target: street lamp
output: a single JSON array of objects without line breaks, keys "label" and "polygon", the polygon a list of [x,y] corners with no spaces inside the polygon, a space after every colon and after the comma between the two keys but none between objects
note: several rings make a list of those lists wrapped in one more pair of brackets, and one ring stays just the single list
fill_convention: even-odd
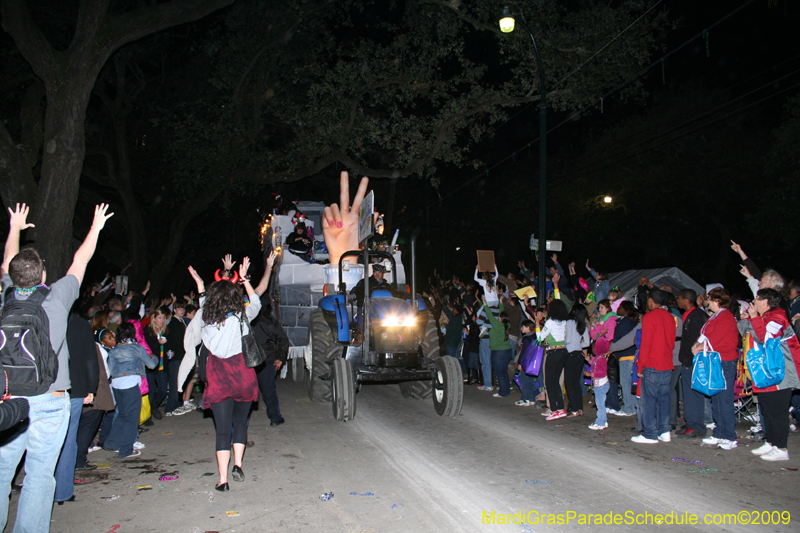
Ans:
[{"label": "street lamp", "polygon": [[[523,16],[520,13],[520,21],[525,29],[529,33],[535,54],[540,77],[540,84],[541,94],[539,106],[540,119],[539,172],[539,223],[538,246],[539,253],[538,284],[537,292],[539,306],[546,302],[546,220],[546,194],[547,190],[546,171],[546,136],[547,132],[546,109],[546,95],[544,69],[535,39]],[[502,17],[499,22],[501,31],[506,34],[514,31],[515,21],[507,5],[503,10]]]}]

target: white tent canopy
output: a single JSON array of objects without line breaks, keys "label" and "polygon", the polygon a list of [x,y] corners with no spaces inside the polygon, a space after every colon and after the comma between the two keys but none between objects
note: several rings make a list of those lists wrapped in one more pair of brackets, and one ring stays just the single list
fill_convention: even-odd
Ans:
[{"label": "white tent canopy", "polygon": [[671,287],[675,296],[681,290],[687,288],[695,290],[698,294],[702,294],[705,289],[677,267],[671,267],[665,268],[630,270],[609,274],[609,286],[612,288],[618,286],[624,297],[633,302],[637,294],[638,283],[641,278],[645,277],[657,287],[664,285]]}]

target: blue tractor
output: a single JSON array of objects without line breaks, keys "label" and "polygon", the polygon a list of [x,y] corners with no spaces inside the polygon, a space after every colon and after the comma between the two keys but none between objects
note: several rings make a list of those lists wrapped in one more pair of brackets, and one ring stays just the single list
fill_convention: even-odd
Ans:
[{"label": "blue tractor", "polygon": [[441,356],[436,323],[421,298],[415,298],[415,243],[419,232],[418,228],[411,237],[412,259],[412,287],[395,283],[369,289],[368,268],[363,268],[364,292],[362,303],[348,302],[349,289],[342,278],[347,268],[345,257],[362,257],[364,266],[376,260],[388,260],[392,271],[397,270],[393,255],[383,251],[357,250],[345,252],[339,260],[339,281],[335,287],[326,284],[325,295],[309,317],[309,343],[312,356],[308,388],[309,398],[314,401],[331,401],[334,419],[348,422],[356,417],[356,394],[364,384],[399,384],[402,395],[410,399],[424,399],[432,397],[436,412],[441,416],[454,417],[460,413],[463,400],[463,380],[459,361],[451,356]]}]

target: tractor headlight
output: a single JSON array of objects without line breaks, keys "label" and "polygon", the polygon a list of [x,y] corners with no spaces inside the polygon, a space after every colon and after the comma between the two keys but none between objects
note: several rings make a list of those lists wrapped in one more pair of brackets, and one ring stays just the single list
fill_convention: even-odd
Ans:
[{"label": "tractor headlight", "polygon": [[416,318],[412,316],[410,317],[403,318],[396,316],[382,320],[382,325],[386,327],[412,327],[416,325]]}]

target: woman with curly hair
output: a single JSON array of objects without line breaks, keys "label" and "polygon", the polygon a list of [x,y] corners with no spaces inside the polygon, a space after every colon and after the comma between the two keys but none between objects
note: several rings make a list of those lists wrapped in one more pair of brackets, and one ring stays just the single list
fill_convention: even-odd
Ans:
[{"label": "woman with curly hair", "polygon": [[203,282],[190,266],[190,272],[198,284],[202,308],[198,312],[202,320],[201,336],[204,348],[209,352],[206,367],[206,386],[203,399],[203,408],[212,410],[216,427],[216,456],[219,473],[219,482],[215,488],[219,491],[228,491],[228,471],[232,442],[234,461],[231,477],[238,482],[244,481],[242,462],[247,440],[247,424],[252,403],[258,400],[258,384],[255,370],[246,367],[242,347],[242,320],[251,322],[259,313],[262,304],[247,275],[250,263],[249,258],[244,258],[239,268],[239,274],[249,301],[247,305],[239,287],[226,280],[213,283],[203,293]]}]

